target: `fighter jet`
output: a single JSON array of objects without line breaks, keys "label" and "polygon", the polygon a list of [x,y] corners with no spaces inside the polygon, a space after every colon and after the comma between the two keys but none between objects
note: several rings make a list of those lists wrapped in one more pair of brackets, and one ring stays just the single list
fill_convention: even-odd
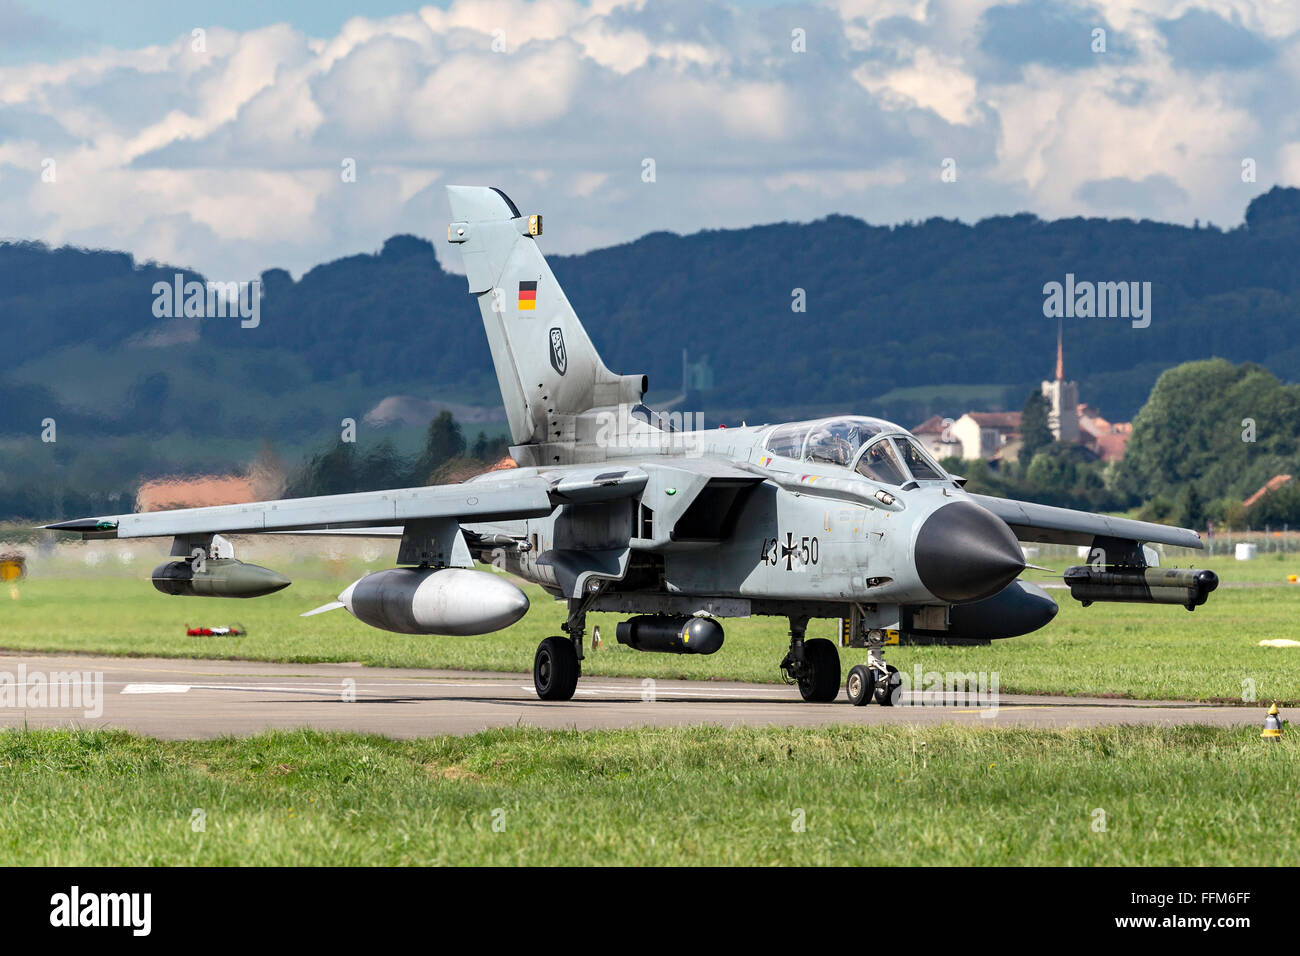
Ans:
[{"label": "fighter jet", "polygon": [[788,619],[790,643],[779,669],[808,702],[829,702],[838,696],[842,665],[835,641],[805,638],[810,619],[838,619],[842,644],[866,650],[866,662],[852,668],[845,687],[853,704],[896,704],[901,679],[884,654],[893,643],[1002,639],[1033,632],[1051,622],[1058,605],[1041,587],[1019,578],[1027,563],[1019,541],[1087,545],[1090,560],[1064,574],[1075,599],[1200,606],[1218,583],[1210,570],[1158,568],[1151,543],[1201,548],[1191,530],[968,493],[963,478],[947,473],[907,430],[880,418],[849,414],[775,425],[683,430],[644,404],[647,377],[608,370],[540,252],[541,215],[526,215],[498,188],[448,186],[452,217],[447,239],[463,256],[469,292],[479,306],[507,415],[516,469],[489,472],[458,484],[79,519],[47,526],[91,538],[172,537],[171,559],[154,571],[154,584],[166,594],[251,597],[278,591],[290,582],[276,572],[237,560],[227,536],[284,532],[400,537],[395,567],[364,576],[315,613],[342,607],[367,625],[401,634],[479,635],[511,626],[527,612],[530,602],[509,576],[532,582],[568,606],[562,633],[540,641],[532,669],[536,692],[545,701],[569,700],[579,681],[589,612],[629,615],[617,628],[617,642],[642,652],[712,655],[723,645],[725,619],[767,614]]}]

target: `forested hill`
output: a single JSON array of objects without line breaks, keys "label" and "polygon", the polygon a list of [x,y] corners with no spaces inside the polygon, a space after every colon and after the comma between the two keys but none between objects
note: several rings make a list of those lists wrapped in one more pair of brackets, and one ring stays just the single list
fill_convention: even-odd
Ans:
[{"label": "forested hill", "polygon": [[[1244,225],[1230,230],[1125,220],[1072,219],[1047,222],[1028,214],[987,219],[972,226],[945,220],[877,227],[849,217],[687,235],[654,233],[628,244],[550,261],[608,365],[621,372],[648,372],[653,389],[666,396],[681,388],[683,349],[711,370],[712,387],[692,396],[693,408],[748,414],[751,421],[803,406],[837,407],[892,415],[911,425],[931,410],[959,413],[968,405],[1019,407],[1026,391],[1054,367],[1056,320],[1044,316],[1044,284],[1051,282],[1151,282],[1150,326],[1137,329],[1125,318],[1064,318],[1067,376],[1081,381],[1081,397],[1115,420],[1134,416],[1161,370],[1188,360],[1213,356],[1259,363],[1290,381],[1300,365],[1300,190],[1276,188],[1250,202]],[[282,269],[265,272],[261,326],[244,330],[232,319],[199,322],[198,343],[156,336],[167,322],[152,315],[152,284],[177,271],[167,266],[138,266],[127,255],[16,244],[0,246],[0,307],[7,343],[0,351],[0,433],[31,432],[31,417],[55,408],[101,421],[108,431],[131,432],[147,423],[199,433],[294,435],[318,429],[321,393],[373,397],[393,390],[484,403],[496,402],[486,341],[462,277],[442,271],[427,240],[399,235],[377,252],[320,265],[295,282]],[[934,399],[935,385],[986,386],[962,399]],[[226,396],[186,385],[194,378],[222,381]],[[547,230],[559,234],[567,224],[550,218]],[[800,289],[807,312],[791,310]],[[86,374],[88,360],[104,374]]]},{"label": "forested hill", "polygon": [[[1250,203],[1244,227],[1228,231],[1145,222],[1076,219],[1048,222],[1026,215],[987,219],[973,226],[942,220],[892,227],[871,226],[850,217],[685,236],[652,235],[630,244],[557,261],[555,270],[614,367],[677,383],[681,348],[710,356],[717,388],[736,407],[813,402],[871,410],[872,399],[895,389],[946,384],[1012,385],[1006,407],[1019,408],[1025,392],[1054,368],[1056,321],[1045,317],[1043,286],[1051,281],[1151,281],[1153,302],[1150,326],[1139,330],[1123,319],[1064,319],[1066,374],[1081,381],[1081,395],[1115,419],[1127,419],[1141,407],[1160,371],[1191,359],[1214,356],[1259,362],[1290,381],[1300,369],[1300,189],[1275,189]],[[807,314],[791,314],[792,289],[806,290]]]}]

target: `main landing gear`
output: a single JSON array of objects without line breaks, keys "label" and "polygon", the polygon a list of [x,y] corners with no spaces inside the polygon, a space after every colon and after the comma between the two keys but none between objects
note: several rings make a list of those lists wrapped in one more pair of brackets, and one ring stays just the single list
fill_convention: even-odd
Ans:
[{"label": "main landing gear", "polygon": [[581,671],[581,664],[573,641],[564,636],[550,636],[543,640],[536,651],[533,670],[535,688],[539,699],[566,701],[573,698]]},{"label": "main landing gear", "polygon": [[841,670],[838,651],[831,641],[820,638],[805,640],[808,618],[804,616],[790,618],[790,649],[780,665],[785,681],[798,685],[801,695],[806,702],[832,702],[838,693]]},{"label": "main landing gear", "polygon": [[849,700],[855,706],[864,706],[874,700],[882,706],[895,706],[901,698],[901,676],[895,666],[886,664],[884,658],[884,642],[886,638],[885,631],[874,629],[865,632],[865,646],[868,652],[868,664],[855,666],[850,670],[845,686]]},{"label": "main landing gear", "polygon": [[540,699],[550,701],[567,701],[573,698],[581,671],[586,613],[602,589],[597,587],[580,598],[568,600],[568,619],[561,627],[567,636],[549,636],[540,643],[535,654],[533,673],[535,689]]}]

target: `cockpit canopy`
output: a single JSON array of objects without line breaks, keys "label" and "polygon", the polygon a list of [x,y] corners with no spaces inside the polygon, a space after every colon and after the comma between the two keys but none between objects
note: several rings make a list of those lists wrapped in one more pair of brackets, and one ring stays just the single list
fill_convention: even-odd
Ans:
[{"label": "cockpit canopy", "polygon": [[857,416],[846,416],[780,425],[770,433],[765,444],[765,449],[776,455],[799,460],[819,461],[849,467],[863,445],[880,434],[903,431],[898,426],[880,419]]},{"label": "cockpit canopy", "polygon": [[775,455],[798,460],[826,463],[854,469],[863,476],[886,484],[901,485],[910,480],[948,480],[948,476],[904,429],[884,420],[862,416],[843,416],[777,426],[767,437],[764,448]]}]

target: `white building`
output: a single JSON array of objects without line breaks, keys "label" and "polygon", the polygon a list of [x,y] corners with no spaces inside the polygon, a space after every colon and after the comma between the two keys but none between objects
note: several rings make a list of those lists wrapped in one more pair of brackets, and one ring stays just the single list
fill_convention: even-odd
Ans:
[{"label": "white building", "polygon": [[952,432],[952,428],[955,423],[953,419],[934,415],[921,424],[911,429],[912,434],[918,439],[929,453],[939,462],[948,457],[963,457],[963,447],[960,441]]},{"label": "white building", "polygon": [[1018,437],[1021,420],[1021,412],[967,412],[951,425],[950,433],[960,444],[961,450],[960,455],[964,460],[991,459],[1010,441]]}]

